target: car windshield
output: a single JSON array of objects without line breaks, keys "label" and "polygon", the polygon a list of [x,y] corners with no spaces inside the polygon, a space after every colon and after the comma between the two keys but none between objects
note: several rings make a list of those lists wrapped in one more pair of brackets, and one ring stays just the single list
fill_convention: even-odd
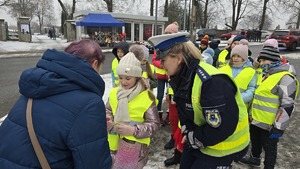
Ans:
[{"label": "car windshield", "polygon": [[284,36],[288,35],[288,31],[274,31],[273,34],[273,36]]}]

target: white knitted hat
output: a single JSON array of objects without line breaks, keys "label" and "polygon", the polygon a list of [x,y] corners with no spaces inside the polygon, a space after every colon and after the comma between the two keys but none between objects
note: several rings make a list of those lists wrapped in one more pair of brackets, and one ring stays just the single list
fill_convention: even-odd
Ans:
[{"label": "white knitted hat", "polygon": [[118,75],[123,75],[127,76],[140,77],[142,76],[141,62],[138,60],[132,52],[129,52],[121,59],[118,65],[116,70]]}]

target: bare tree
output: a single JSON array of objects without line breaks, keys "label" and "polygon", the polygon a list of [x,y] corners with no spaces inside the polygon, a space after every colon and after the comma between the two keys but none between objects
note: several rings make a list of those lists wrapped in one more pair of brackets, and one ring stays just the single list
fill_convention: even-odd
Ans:
[{"label": "bare tree", "polygon": [[10,4],[11,0],[0,0],[0,7],[3,6],[8,6]]},{"label": "bare tree", "polygon": [[168,15],[168,8],[169,4],[168,0],[165,0],[164,12],[164,16],[167,17]]},{"label": "bare tree", "polygon": [[179,19],[181,18],[178,16],[183,16],[183,11],[185,10],[181,7],[180,3],[179,3],[176,1],[171,1],[169,5],[168,6],[169,9],[173,9],[172,10],[168,10],[167,17],[168,15],[168,19],[169,18],[167,23],[165,24],[167,25],[176,21],[177,22],[179,23],[179,29],[180,27],[180,23],[181,23]]},{"label": "bare tree", "polygon": [[69,9],[67,9],[65,4],[61,2],[63,1],[59,0],[58,1],[62,9],[61,20],[61,32],[64,33],[64,24],[66,20],[69,20],[73,19],[74,11],[75,13],[76,0],[72,0],[72,6],[70,11],[67,10]]},{"label": "bare tree", "polygon": [[247,6],[248,8],[249,0],[233,0],[231,1],[232,13],[231,20],[231,24],[227,23],[224,24],[229,27],[231,30],[235,30],[237,27],[240,20],[244,17],[245,17]]},{"label": "bare tree", "polygon": [[102,0],[107,4],[107,8],[108,12],[113,12],[113,0]]},{"label": "bare tree", "polygon": [[41,34],[42,30],[42,26],[44,25],[45,18],[48,18],[52,16],[53,6],[51,0],[35,0],[36,8],[34,12],[34,14],[38,19],[39,27],[39,31]]},{"label": "bare tree", "polygon": [[291,25],[295,25],[296,29],[299,29],[300,25],[300,0],[278,0],[278,3],[284,7],[286,11],[292,12],[291,13],[289,20],[289,21],[285,24],[290,25],[289,28],[290,27],[292,26]]},{"label": "bare tree", "polygon": [[196,25],[200,25],[201,28],[206,28],[213,27],[214,24],[216,24],[216,21],[219,16],[220,18],[218,6],[219,0],[201,0],[198,2],[196,1],[197,10],[196,13],[197,16],[196,21]]},{"label": "bare tree", "polygon": [[154,16],[154,0],[150,0],[150,16]]},{"label": "bare tree", "polygon": [[17,18],[19,17],[24,16],[32,18],[33,17],[33,13],[36,6],[36,4],[32,1],[34,0],[19,0],[16,2],[11,2],[9,5],[9,6],[11,9],[9,12],[12,16]]},{"label": "bare tree", "polygon": [[265,22],[265,18],[267,9],[267,3],[270,1],[268,0],[263,0],[263,8],[262,12],[261,21],[259,26],[259,30],[262,30]]}]

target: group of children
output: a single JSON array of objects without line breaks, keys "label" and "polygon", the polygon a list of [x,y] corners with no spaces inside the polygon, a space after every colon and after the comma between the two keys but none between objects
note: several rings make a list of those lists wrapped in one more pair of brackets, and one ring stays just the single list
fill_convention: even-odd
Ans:
[{"label": "group of children", "polygon": [[[264,148],[265,152],[265,164],[266,168],[274,168],[276,162],[277,146],[278,140],[282,135],[287,126],[294,107],[294,101],[298,93],[299,85],[291,65],[290,65],[280,58],[278,44],[275,39],[270,39],[266,41],[258,57],[254,61],[251,57],[251,52],[248,46],[248,42],[245,37],[240,34],[228,40],[227,46],[221,52],[218,47],[220,41],[213,40],[209,42],[208,37],[204,37],[201,41],[199,47],[203,61],[204,61],[214,66],[232,78],[236,84],[246,106],[249,115],[251,142],[251,156],[243,158],[240,162],[247,164],[259,166],[260,162],[261,149]],[[148,48],[143,45],[134,44],[130,46],[127,42],[121,42],[115,46],[112,52],[116,57],[112,63],[112,74],[113,88],[110,93],[106,106],[107,122],[107,129],[109,133],[109,141],[111,152],[113,159],[113,168],[125,167],[138,168],[143,168],[147,162],[150,140],[153,135],[165,121],[163,119],[162,102],[165,92],[165,88],[168,84],[168,75],[161,65],[160,60],[156,60],[156,52],[152,58],[152,64],[149,63],[149,53]],[[166,167],[168,166],[180,163],[181,153],[183,150],[182,135],[177,113],[176,104],[173,100],[173,90],[168,86],[166,97],[169,104],[169,111],[167,117],[171,127],[171,139],[165,145],[164,149],[171,149],[175,147],[174,156],[164,161]],[[178,32],[178,24],[175,22],[166,27],[164,34],[172,34]],[[157,87],[157,91],[156,98],[153,93],[153,89]]]},{"label": "group of children", "polygon": [[[256,166],[260,166],[262,149],[264,149],[265,153],[264,168],[269,168],[273,169],[275,167],[277,155],[277,143],[287,127],[292,113],[294,109],[295,100],[298,94],[299,85],[294,68],[288,62],[284,57],[280,56],[280,53],[277,40],[273,39],[266,40],[263,45],[263,47],[255,61],[251,57],[251,52],[248,47],[248,42],[245,37],[241,35],[238,35],[228,40],[228,44],[220,53],[215,64],[213,65],[226,74],[233,78],[238,87],[244,102],[248,108],[250,127],[251,149],[251,153],[249,157],[245,157],[239,161],[241,163]],[[205,45],[200,45],[200,48],[205,47]],[[205,58],[202,58],[208,63]]]}]

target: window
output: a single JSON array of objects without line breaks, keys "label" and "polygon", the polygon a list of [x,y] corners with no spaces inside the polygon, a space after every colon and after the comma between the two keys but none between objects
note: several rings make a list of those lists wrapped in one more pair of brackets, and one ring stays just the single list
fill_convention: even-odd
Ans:
[{"label": "window", "polygon": [[126,41],[129,40],[127,41],[131,41],[131,23],[125,23],[125,29],[126,37]]},{"label": "window", "polygon": [[152,24],[144,24],[143,39],[144,40],[148,40],[149,37],[151,37],[153,33],[152,32]]}]

